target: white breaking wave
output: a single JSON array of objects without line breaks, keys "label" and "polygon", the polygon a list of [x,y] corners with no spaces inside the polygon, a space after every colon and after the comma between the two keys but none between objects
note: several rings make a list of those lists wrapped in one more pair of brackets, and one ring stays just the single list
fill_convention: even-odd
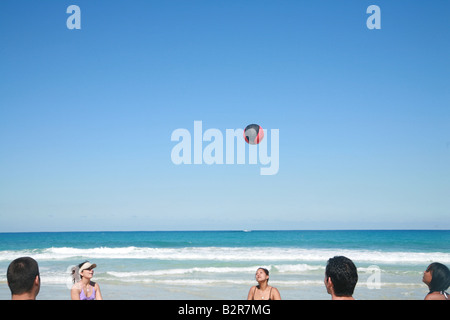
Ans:
[{"label": "white breaking wave", "polygon": [[10,261],[21,256],[30,256],[39,261],[82,259],[139,259],[162,260],[201,261],[262,261],[266,262],[286,261],[299,262],[303,261],[324,263],[331,257],[342,254],[356,262],[401,264],[408,263],[428,263],[437,261],[446,264],[450,263],[450,253],[436,252],[388,252],[369,250],[339,249],[312,249],[265,247],[242,248],[228,247],[197,247],[175,248],[159,248],[137,247],[130,246],[117,248],[103,247],[85,249],[68,247],[11,251],[0,251],[0,261]]},{"label": "white breaking wave", "polygon": [[149,277],[172,276],[198,273],[199,274],[223,274],[227,273],[236,274],[247,274],[254,275],[256,271],[259,267],[267,268],[270,272],[285,273],[294,273],[296,274],[304,272],[319,270],[324,270],[325,266],[318,266],[303,264],[296,265],[273,265],[267,266],[261,265],[257,265],[246,267],[204,267],[182,268],[155,270],[124,272],[109,271],[108,274],[118,278],[145,277]]},{"label": "white breaking wave", "polygon": [[194,267],[183,269],[184,268],[174,269],[151,270],[145,271],[123,272],[112,272],[114,271],[107,272],[108,274],[118,278],[145,277],[154,277],[176,275],[181,275],[199,273],[205,274],[206,273],[252,273],[254,274],[258,267]]}]

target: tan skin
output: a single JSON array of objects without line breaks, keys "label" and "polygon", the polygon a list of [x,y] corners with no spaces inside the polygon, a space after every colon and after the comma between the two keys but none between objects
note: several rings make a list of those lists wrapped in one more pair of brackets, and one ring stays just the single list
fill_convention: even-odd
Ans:
[{"label": "tan skin", "polygon": [[85,269],[79,274],[82,276],[81,281],[80,281],[73,285],[72,289],[71,290],[71,299],[74,300],[80,300],[80,296],[81,290],[83,290],[86,296],[90,297],[93,291],[93,288],[95,288],[95,300],[102,300],[102,297],[98,283],[91,281],[94,271],[93,269]]},{"label": "tan skin", "polygon": [[[424,300],[447,300],[444,295],[439,292],[432,292],[428,294],[427,294]],[[428,270],[428,267],[424,272],[422,281],[428,286],[430,283],[432,279],[432,272]]]},{"label": "tan skin", "polygon": [[[265,272],[263,269],[258,269],[255,274],[255,278],[258,283],[258,286],[252,286],[249,291],[248,295],[247,300],[270,300],[282,300],[279,291],[274,287],[268,285],[269,276]],[[270,298],[269,296],[270,293]]]}]

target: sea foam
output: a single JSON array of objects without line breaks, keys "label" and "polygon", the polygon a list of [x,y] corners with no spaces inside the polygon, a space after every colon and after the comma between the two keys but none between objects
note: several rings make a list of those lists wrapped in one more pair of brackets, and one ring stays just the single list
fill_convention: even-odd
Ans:
[{"label": "sea foam", "polygon": [[446,264],[450,263],[450,253],[436,252],[415,252],[395,251],[391,252],[370,250],[338,249],[305,249],[301,248],[249,247],[240,248],[232,247],[201,247],[167,248],[131,247],[105,247],[89,248],[85,249],[81,248],[66,247],[12,251],[14,250],[0,251],[0,261],[11,260],[21,256],[30,256],[40,261],[83,259],[138,259],[161,260],[206,261],[262,261],[271,262],[275,261],[298,262],[302,261],[315,262],[325,262],[331,257],[338,255],[343,255],[357,262],[394,264],[398,263],[407,264],[424,264],[436,261]]}]

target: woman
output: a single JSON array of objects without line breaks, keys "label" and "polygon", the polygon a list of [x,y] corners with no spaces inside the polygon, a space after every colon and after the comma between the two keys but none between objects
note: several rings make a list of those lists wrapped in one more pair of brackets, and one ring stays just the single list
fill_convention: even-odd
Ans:
[{"label": "woman", "polygon": [[252,286],[249,291],[247,300],[282,300],[279,291],[274,287],[268,286],[269,276],[269,271],[264,268],[258,268],[255,275],[255,278],[258,283],[258,286]]},{"label": "woman", "polygon": [[85,261],[72,269],[72,275],[74,284],[71,290],[71,300],[102,300],[102,296],[100,290],[99,285],[91,280],[93,277],[94,270],[93,270],[96,266],[96,264],[92,264],[88,261]]},{"label": "woman", "polygon": [[423,275],[423,281],[429,288],[430,292],[426,295],[425,300],[450,300],[450,295],[446,291],[450,285],[450,270],[445,265],[436,262],[429,265],[425,271]]}]

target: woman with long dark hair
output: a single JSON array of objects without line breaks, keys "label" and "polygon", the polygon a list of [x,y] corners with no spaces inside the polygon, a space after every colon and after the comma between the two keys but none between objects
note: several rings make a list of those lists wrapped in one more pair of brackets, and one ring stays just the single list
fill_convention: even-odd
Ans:
[{"label": "woman with long dark hair", "polygon": [[282,300],[279,291],[274,287],[268,285],[269,277],[269,271],[263,267],[257,269],[255,276],[256,281],[258,282],[258,285],[251,287],[248,294],[247,300]]},{"label": "woman with long dark hair", "polygon": [[88,260],[72,268],[72,275],[74,284],[71,290],[71,300],[102,300],[102,297],[98,283],[92,281],[94,270],[93,270],[96,266],[96,264],[91,264]]},{"label": "woman with long dark hair", "polygon": [[446,291],[450,285],[450,271],[448,267],[440,263],[436,262],[430,264],[425,271],[423,275],[423,281],[429,288],[429,293],[426,295],[425,300],[450,300],[450,295]]}]

